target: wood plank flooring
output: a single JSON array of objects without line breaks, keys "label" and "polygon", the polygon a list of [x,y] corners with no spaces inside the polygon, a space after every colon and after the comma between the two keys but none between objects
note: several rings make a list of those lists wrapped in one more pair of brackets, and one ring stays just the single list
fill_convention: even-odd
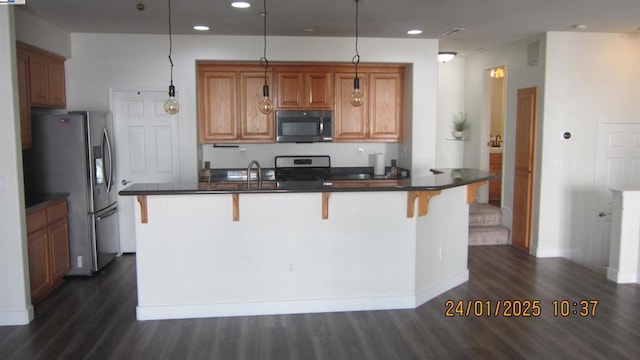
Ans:
[{"label": "wood plank flooring", "polygon": [[[0,327],[0,359],[351,359],[640,359],[640,285],[618,285],[591,271],[564,259],[537,259],[505,246],[484,246],[469,248],[470,281],[449,291],[414,310],[378,311],[154,321],[136,321],[135,257],[129,254],[119,258],[102,273],[92,278],[71,278],[35,307],[36,319],[28,326]],[[445,301],[450,300],[490,300],[493,306],[500,300],[540,300],[541,317],[473,317],[445,317]],[[554,317],[552,300],[599,300],[595,317]]]}]

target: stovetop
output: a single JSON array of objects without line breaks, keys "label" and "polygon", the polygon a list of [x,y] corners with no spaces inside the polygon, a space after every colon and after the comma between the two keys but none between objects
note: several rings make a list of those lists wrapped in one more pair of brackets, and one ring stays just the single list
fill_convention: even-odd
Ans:
[{"label": "stovetop", "polygon": [[326,155],[315,155],[311,156],[275,156],[275,177],[278,182],[306,182],[326,182],[331,180],[331,174],[330,157]]}]

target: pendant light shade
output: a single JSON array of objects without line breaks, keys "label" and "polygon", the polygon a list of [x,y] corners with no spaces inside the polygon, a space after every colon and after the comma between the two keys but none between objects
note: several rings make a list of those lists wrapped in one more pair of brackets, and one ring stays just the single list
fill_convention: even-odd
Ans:
[{"label": "pendant light shade", "polygon": [[350,103],[354,106],[361,106],[364,100],[364,95],[360,89],[359,82],[359,78],[357,77],[355,78],[354,79],[354,90],[350,97]]},{"label": "pendant light shade", "polygon": [[358,12],[359,8],[358,5],[358,0],[355,0],[356,4],[356,14],[355,23],[356,27],[355,38],[355,50],[356,54],[352,59],[352,63],[355,67],[354,90],[350,97],[350,102],[352,106],[361,106],[364,101],[364,95],[360,88],[360,82],[358,76],[358,65],[360,61],[360,57],[358,51]]},{"label": "pendant light shade", "polygon": [[259,106],[259,110],[264,114],[268,114],[273,111],[273,103],[269,96],[269,87],[265,84],[263,87],[263,99],[260,101]]},{"label": "pendant light shade", "polygon": [[166,100],[164,104],[164,108],[165,112],[172,115],[178,113],[180,107],[179,103],[175,98],[175,88],[172,84],[169,87],[169,99]]},{"label": "pendant light shade", "polygon": [[169,56],[168,56],[170,64],[170,78],[169,95],[169,99],[165,101],[164,106],[165,112],[172,115],[178,113],[180,107],[179,103],[175,97],[175,88],[173,84],[173,71],[172,50],[172,40],[171,17],[171,0],[168,0],[169,20]]},{"label": "pendant light shade", "polygon": [[267,17],[266,0],[263,0],[263,13],[261,14],[263,17],[263,40],[264,38],[263,56],[260,60],[260,63],[264,69],[264,74],[263,97],[259,104],[259,108],[260,112],[264,114],[270,114],[273,110],[273,103],[269,95],[269,87],[267,81],[268,67],[269,63],[266,56],[267,48],[267,39],[266,35],[267,29]]}]

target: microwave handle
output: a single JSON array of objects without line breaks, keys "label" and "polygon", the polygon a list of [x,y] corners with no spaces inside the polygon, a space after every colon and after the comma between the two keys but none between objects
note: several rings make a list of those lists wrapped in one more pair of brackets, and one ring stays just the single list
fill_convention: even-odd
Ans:
[{"label": "microwave handle", "polygon": [[319,133],[323,135],[324,133],[324,121],[322,118],[319,123]]}]

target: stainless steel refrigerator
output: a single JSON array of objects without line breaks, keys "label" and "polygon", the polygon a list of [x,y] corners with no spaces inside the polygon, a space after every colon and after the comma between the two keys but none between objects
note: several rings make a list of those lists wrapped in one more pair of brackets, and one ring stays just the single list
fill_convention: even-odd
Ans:
[{"label": "stainless steel refrigerator", "polygon": [[117,198],[114,156],[113,123],[110,113],[87,111],[77,111],[60,114],[37,114],[32,116],[33,145],[31,149],[25,151],[25,161],[28,165],[25,174],[30,192],[45,193],[67,193],[71,264],[71,269],[68,275],[89,275],[103,268],[120,253],[120,243],[118,233]]}]

